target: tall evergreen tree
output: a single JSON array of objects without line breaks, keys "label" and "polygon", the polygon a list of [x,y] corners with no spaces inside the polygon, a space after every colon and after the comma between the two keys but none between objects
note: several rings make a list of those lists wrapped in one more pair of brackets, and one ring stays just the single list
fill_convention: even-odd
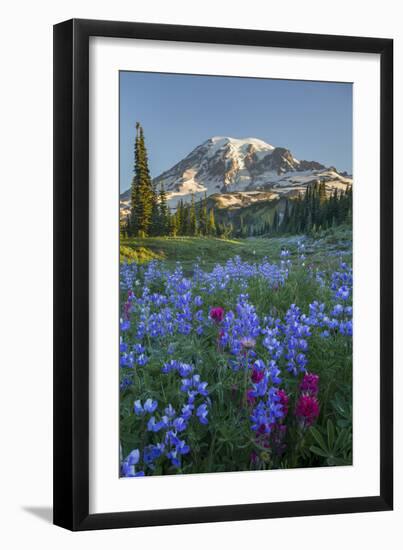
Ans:
[{"label": "tall evergreen tree", "polygon": [[275,233],[277,233],[279,226],[279,217],[277,209],[276,209],[274,213],[273,221],[272,226],[272,231]]},{"label": "tall evergreen tree", "polygon": [[132,233],[141,236],[147,236],[151,220],[151,216],[153,207],[154,193],[148,166],[148,158],[145,143],[143,129],[138,121],[136,127],[135,154],[134,177],[132,182],[131,197],[131,223]]},{"label": "tall evergreen tree", "polygon": [[177,217],[177,224],[178,234],[181,235],[185,235],[186,233],[186,209],[182,199],[178,203],[176,215]]},{"label": "tall evergreen tree", "polygon": [[157,236],[162,234],[161,229],[162,225],[160,217],[160,210],[159,205],[158,194],[155,188],[153,186],[153,191],[151,195],[151,211],[149,223],[148,234],[151,236]]},{"label": "tall evergreen tree", "polygon": [[170,213],[168,207],[168,224],[169,228],[168,231],[169,235],[174,237],[178,235],[179,233],[178,213],[176,212],[173,214]]},{"label": "tall evergreen tree", "polygon": [[136,122],[136,134],[134,150],[134,166],[133,171],[134,173],[131,184],[130,201],[130,210],[129,233],[137,235],[138,229],[138,225],[137,220],[135,214],[136,209],[140,201],[139,183],[138,172],[138,166],[137,161],[139,154],[139,122]]},{"label": "tall evergreen tree", "polygon": [[322,205],[326,202],[327,198],[326,190],[326,186],[325,182],[321,182],[319,186],[319,199],[320,205]]},{"label": "tall evergreen tree", "polygon": [[206,235],[208,232],[207,206],[207,197],[205,192],[203,200],[202,198],[200,202],[199,213],[199,233],[202,235]]},{"label": "tall evergreen tree", "polygon": [[159,211],[160,233],[162,235],[167,235],[169,228],[169,208],[168,210],[165,188],[163,183],[161,183],[159,197]]},{"label": "tall evergreen tree", "polygon": [[210,209],[208,216],[208,235],[215,236],[217,232],[215,221],[214,208]]},{"label": "tall evergreen tree", "polygon": [[194,194],[192,194],[191,203],[188,216],[189,224],[188,230],[190,236],[195,236],[197,233],[197,220],[196,216],[195,199]]}]

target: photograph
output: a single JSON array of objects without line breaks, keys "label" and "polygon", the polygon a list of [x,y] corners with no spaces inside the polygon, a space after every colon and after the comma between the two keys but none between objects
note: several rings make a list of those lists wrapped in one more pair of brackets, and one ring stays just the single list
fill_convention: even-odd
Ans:
[{"label": "photograph", "polygon": [[353,465],[352,446],[352,253],[353,185],[352,149],[353,83],[119,71],[120,290],[120,477],[130,477],[346,466]]},{"label": "photograph", "polygon": [[397,182],[403,178],[403,163],[393,157],[403,144],[403,110],[394,107],[403,93],[403,29],[396,5],[389,0],[371,10],[365,0],[341,0],[332,8],[319,10],[317,0],[278,2],[131,2],[23,0],[5,4],[2,31],[4,85],[0,87],[4,152],[2,163],[2,283],[3,341],[1,347],[2,394],[1,517],[0,547],[6,550],[30,549],[35,539],[42,550],[89,550],[89,540],[96,550],[136,548],[143,550],[199,550],[274,545],[275,550],[340,550],[344,548],[395,549],[403,524],[403,478],[394,466],[403,462],[403,430],[403,406],[399,406],[403,333],[403,247],[398,242],[403,233],[403,195]]}]

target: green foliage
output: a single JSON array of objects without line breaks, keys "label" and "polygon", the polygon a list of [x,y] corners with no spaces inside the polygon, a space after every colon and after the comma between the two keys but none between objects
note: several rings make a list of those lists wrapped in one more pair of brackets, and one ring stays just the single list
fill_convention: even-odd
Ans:
[{"label": "green foliage", "polygon": [[343,392],[339,391],[335,393],[334,398],[331,402],[334,411],[337,418],[337,426],[341,428],[345,428],[352,429],[352,407],[351,394],[344,388]]},{"label": "green foliage", "polygon": [[314,454],[325,459],[325,464],[331,466],[352,465],[352,434],[350,429],[335,427],[332,420],[328,419],[325,426],[311,427],[310,432],[315,443],[310,446],[310,451]]}]

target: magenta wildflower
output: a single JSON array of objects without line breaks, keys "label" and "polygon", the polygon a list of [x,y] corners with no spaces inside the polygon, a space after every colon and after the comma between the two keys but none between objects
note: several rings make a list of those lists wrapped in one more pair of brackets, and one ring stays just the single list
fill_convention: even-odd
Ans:
[{"label": "magenta wildflower", "polygon": [[313,425],[317,419],[319,415],[319,404],[318,400],[315,396],[307,394],[301,394],[297,402],[295,413],[298,420],[300,424],[303,428],[309,427]]},{"label": "magenta wildflower", "polygon": [[265,374],[265,371],[254,367],[252,373],[251,378],[252,382],[256,384],[260,382],[264,378]]},{"label": "magenta wildflower", "polygon": [[315,374],[305,374],[300,384],[299,388],[302,393],[307,394],[314,396],[316,396],[317,395],[319,390],[318,386],[319,380],[319,376]]},{"label": "magenta wildflower", "polygon": [[283,389],[279,389],[277,393],[278,397],[279,397],[279,401],[282,406],[283,418],[287,415],[289,408],[289,397]]},{"label": "magenta wildflower", "polygon": [[214,307],[216,308],[211,308],[210,313],[210,317],[215,323],[219,324],[223,320],[224,314],[224,309],[221,307]]}]

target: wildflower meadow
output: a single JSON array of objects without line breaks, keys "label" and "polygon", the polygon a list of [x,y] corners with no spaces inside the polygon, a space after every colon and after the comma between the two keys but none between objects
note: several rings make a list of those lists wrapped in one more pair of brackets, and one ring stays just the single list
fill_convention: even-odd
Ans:
[{"label": "wildflower meadow", "polygon": [[[122,256],[120,270],[120,476],[127,477],[352,465],[352,280],[351,251],[325,246],[321,258],[313,257],[309,241],[304,237],[300,239],[282,240],[275,251],[264,248],[269,240],[260,239],[259,253],[255,255],[253,239],[248,242],[248,257],[235,254],[214,261],[214,239],[209,260],[192,260],[167,261],[155,254],[141,262]],[[166,237],[167,247],[173,241]]]}]

